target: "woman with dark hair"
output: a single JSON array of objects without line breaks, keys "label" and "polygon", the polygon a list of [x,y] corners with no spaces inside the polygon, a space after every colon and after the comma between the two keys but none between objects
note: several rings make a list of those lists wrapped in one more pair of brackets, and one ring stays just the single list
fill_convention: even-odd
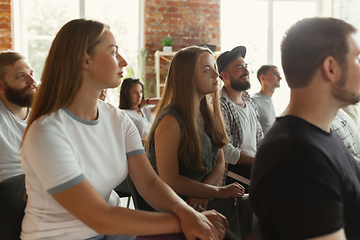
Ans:
[{"label": "woman with dark hair", "polygon": [[[107,26],[100,22],[81,19],[69,21],[63,26],[54,39],[45,64],[41,81],[42,85],[36,97],[22,142],[22,168],[26,177],[26,185],[28,200],[22,225],[21,239],[127,239],[131,236],[183,232],[188,239],[218,239],[224,236],[224,228],[228,226],[225,218],[216,212],[198,213],[185,204],[154,172],[146,156],[137,130],[132,122],[122,110],[97,99],[102,89],[116,87],[120,84],[123,70],[127,63],[119,54],[115,38]],[[156,208],[160,212],[146,212],[119,207],[120,201],[113,189],[123,181],[129,173],[137,189],[149,204]]]},{"label": "woman with dark hair", "polygon": [[[134,123],[139,131],[141,137],[144,142],[147,138],[154,118],[154,114],[156,110],[157,103],[160,101],[156,98],[150,98],[144,99],[144,88],[142,84],[139,79],[127,78],[123,80],[121,86],[120,95],[120,99],[119,108],[124,110]],[[148,106],[143,107],[147,104]]]},{"label": "woman with dark hair", "polygon": [[[242,237],[246,235],[250,238],[252,214],[250,203],[244,193],[244,187],[237,183],[219,187],[217,184],[223,175],[225,168],[223,149],[227,143],[228,139],[220,108],[219,93],[219,81],[216,62],[213,53],[207,48],[193,46],[182,49],[176,53],[171,62],[162,98],[159,104],[157,114],[149,136],[148,155],[153,167],[161,178],[192,207],[200,212],[207,208],[219,210],[228,218],[230,229],[237,235]],[[208,101],[211,96],[212,104]]]}]

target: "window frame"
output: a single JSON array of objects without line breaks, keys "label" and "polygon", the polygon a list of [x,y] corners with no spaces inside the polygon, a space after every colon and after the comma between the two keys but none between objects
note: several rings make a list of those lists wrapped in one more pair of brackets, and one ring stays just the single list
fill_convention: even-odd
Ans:
[{"label": "window frame", "polygon": [[[12,14],[12,28],[13,50],[19,52],[27,59],[28,57],[28,45],[27,24],[27,16],[26,5],[28,0],[12,0],[12,6],[11,10]],[[138,49],[138,54],[139,54],[144,45],[144,14],[145,0],[139,0],[139,23],[138,30],[139,34]],[[78,0],[79,8],[79,18],[86,18],[85,6],[86,2],[85,0]],[[36,39],[47,39],[52,38],[55,36],[37,36]]]}]

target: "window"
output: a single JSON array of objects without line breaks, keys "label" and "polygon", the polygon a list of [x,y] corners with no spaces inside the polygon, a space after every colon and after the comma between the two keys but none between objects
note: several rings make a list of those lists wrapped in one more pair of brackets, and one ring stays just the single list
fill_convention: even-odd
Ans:
[{"label": "window", "polygon": [[325,15],[323,8],[327,1],[309,0],[221,0],[221,51],[231,50],[234,46],[243,45],[247,47],[247,54],[245,59],[249,64],[251,87],[249,91],[250,94],[260,91],[261,87],[256,75],[257,71],[261,65],[268,64],[273,64],[277,66],[283,78],[280,89],[275,90],[273,97],[273,101],[275,109],[277,115],[280,115],[287,105],[289,99],[290,93],[282,72],[280,52],[280,44],[286,30],[297,21],[306,17],[312,17],[318,15]]},{"label": "window", "polygon": [[[43,67],[52,42],[56,34],[63,25],[72,19],[82,18],[98,20],[109,25],[119,46],[119,52],[128,62],[127,74],[129,75],[134,73],[137,77],[138,67],[138,57],[142,40],[141,28],[143,20],[141,14],[139,14],[140,5],[143,4],[143,0],[132,1],[124,0],[108,0],[104,1],[92,0],[64,0],[60,1],[52,0],[13,0],[14,31],[14,50],[23,54],[34,69],[34,75],[37,80],[40,80]],[[117,106],[118,104],[118,89],[109,92],[107,100]]]}]

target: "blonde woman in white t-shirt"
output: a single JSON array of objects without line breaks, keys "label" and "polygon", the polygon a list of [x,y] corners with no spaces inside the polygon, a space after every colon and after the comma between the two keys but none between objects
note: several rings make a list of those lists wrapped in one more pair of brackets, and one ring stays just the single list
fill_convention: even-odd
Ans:
[{"label": "blonde woman in white t-shirt", "polygon": [[[118,54],[118,46],[113,35],[107,26],[100,22],[81,19],[76,19],[65,24],[54,39],[47,58],[41,80],[42,84],[35,100],[22,143],[22,167],[25,174],[28,199],[21,234],[21,239],[124,239],[123,235],[132,236],[183,232],[187,239],[219,239],[223,237],[227,222],[223,216],[214,211],[201,214],[192,209],[169,188],[154,172],[146,156],[138,133],[134,125],[122,110],[97,99],[102,89],[116,87],[120,84],[126,61]],[[119,207],[119,197],[111,190],[124,180],[128,173],[130,175],[139,192],[149,204],[160,212],[147,212]]]}]

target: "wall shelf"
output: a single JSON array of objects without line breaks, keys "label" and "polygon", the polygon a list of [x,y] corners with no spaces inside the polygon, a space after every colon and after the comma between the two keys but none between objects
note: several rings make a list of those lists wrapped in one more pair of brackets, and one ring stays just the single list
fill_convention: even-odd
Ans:
[{"label": "wall shelf", "polygon": [[165,85],[165,80],[164,78],[162,83],[161,80],[161,75],[160,77],[161,72],[161,68],[160,61],[163,60],[168,63],[165,65],[168,67],[170,63],[172,58],[176,53],[177,52],[168,52],[158,51],[160,50],[156,51],[154,55],[155,65],[156,84],[156,97],[160,98],[161,96],[161,87],[162,89]]}]

